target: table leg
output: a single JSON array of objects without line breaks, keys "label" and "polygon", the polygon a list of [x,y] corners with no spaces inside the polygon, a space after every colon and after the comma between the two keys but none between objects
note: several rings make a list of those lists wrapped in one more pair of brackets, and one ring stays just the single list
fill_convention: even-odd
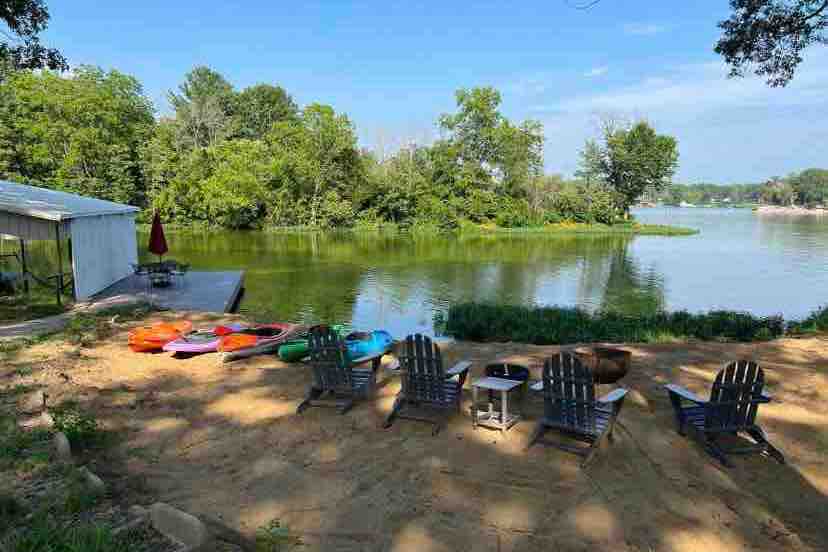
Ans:
[{"label": "table leg", "polygon": [[473,394],[472,411],[472,415],[473,429],[476,430],[478,425],[478,414],[477,410],[478,406],[477,407],[478,395],[478,387],[473,385]]},{"label": "table leg", "polygon": [[507,428],[508,418],[508,391],[504,390],[501,391],[502,395],[502,399],[501,426],[501,432],[504,434]]}]

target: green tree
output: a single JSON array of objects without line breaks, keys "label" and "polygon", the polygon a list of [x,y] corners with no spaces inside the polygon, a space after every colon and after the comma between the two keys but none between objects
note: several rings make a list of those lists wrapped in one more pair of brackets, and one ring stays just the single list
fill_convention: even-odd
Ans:
[{"label": "green tree", "polygon": [[7,63],[14,69],[32,69],[47,68],[55,70],[68,70],[68,65],[63,55],[57,49],[44,47],[40,42],[39,34],[47,28],[50,17],[47,7],[42,0],[0,0],[0,18],[5,24],[9,31],[1,33],[8,41],[4,40],[0,41],[0,62]]},{"label": "green tree", "polygon": [[244,90],[235,97],[235,127],[240,137],[258,139],[263,138],[276,122],[295,119],[298,114],[298,109],[292,98],[282,87],[265,84],[258,84]]},{"label": "green tree", "polygon": [[489,188],[501,193],[513,194],[530,179],[539,176],[542,172],[543,127],[538,121],[529,120],[515,126],[498,111],[502,97],[497,90],[491,87],[469,89],[461,89],[456,92],[457,112],[453,114],[443,114],[439,120],[439,127],[450,135],[448,140],[453,146],[459,174],[454,175],[456,183],[462,192],[477,188]]},{"label": "green tree", "polygon": [[150,134],[154,125],[152,105],[144,96],[140,85],[136,79],[116,71],[105,72],[98,67],[81,66],[69,78],[47,71],[41,73],[17,72],[0,85],[0,173],[4,178],[35,181],[57,188],[97,197],[140,205],[144,204],[144,185],[139,150]]},{"label": "green tree", "polygon": [[828,0],[731,0],[730,5],[733,12],[729,19],[719,22],[722,34],[714,49],[731,67],[730,76],[743,76],[747,69],[752,68],[756,74],[766,78],[770,86],[784,86],[793,78],[796,68],[802,60],[802,51],[811,46],[828,42],[825,31],[828,26]]},{"label": "green tree", "polygon": [[787,179],[798,199],[802,204],[807,206],[822,205],[828,203],[828,170],[812,168],[803,171]]},{"label": "green tree", "polygon": [[[284,190],[281,196],[286,201],[295,201],[294,208],[305,213],[301,222],[313,226],[324,226],[334,223],[330,215],[340,222],[342,210],[335,208],[338,202],[351,204],[358,185],[365,180],[364,166],[358,149],[354,127],[346,115],[336,113],[329,105],[312,104],[305,108],[297,121],[283,121],[275,123],[267,138],[273,156],[274,174],[273,186]],[[276,222],[283,216],[284,209],[280,207]]]},{"label": "green tree", "polygon": [[236,94],[231,84],[220,74],[207,67],[201,66],[195,68],[185,76],[185,80],[179,87],[179,93],[172,92],[168,93],[168,99],[174,110],[180,147],[187,149],[211,146],[233,134],[233,110],[236,99]]},{"label": "green tree", "polygon": [[672,137],[658,134],[645,121],[640,121],[630,126],[620,127],[611,123],[605,123],[602,142],[587,141],[582,157],[583,173],[598,175],[617,195],[619,206],[627,217],[629,210],[647,188],[660,192],[670,183],[678,163],[677,141]]}]

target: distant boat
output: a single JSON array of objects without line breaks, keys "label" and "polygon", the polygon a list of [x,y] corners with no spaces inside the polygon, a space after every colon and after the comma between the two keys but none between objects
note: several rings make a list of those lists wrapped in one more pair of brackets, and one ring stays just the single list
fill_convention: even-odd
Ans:
[{"label": "distant boat", "polygon": [[696,205],[682,201],[679,205],[679,207],[693,208],[697,206]]}]

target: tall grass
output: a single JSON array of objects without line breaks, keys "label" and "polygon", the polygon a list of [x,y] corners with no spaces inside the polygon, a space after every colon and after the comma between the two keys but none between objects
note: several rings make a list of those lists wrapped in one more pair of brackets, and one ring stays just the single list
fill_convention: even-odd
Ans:
[{"label": "tall grass", "polygon": [[437,322],[445,334],[461,339],[476,341],[512,341],[543,345],[601,341],[650,343],[693,339],[704,340],[740,341],[769,340],[783,335],[786,330],[785,320],[780,316],[759,317],[746,313],[727,311],[713,311],[703,314],[695,314],[684,311],[637,316],[630,316],[612,312],[590,313],[578,308],[512,306],[474,303],[466,303],[451,306],[447,314]]}]

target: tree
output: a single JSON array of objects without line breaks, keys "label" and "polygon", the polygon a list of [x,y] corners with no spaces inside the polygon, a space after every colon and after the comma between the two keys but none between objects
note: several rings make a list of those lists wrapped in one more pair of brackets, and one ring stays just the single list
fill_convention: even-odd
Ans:
[{"label": "tree", "polygon": [[462,189],[492,188],[499,193],[514,193],[530,179],[542,174],[543,156],[543,127],[538,121],[529,120],[515,126],[499,112],[501,94],[491,86],[468,90],[462,88],[456,92],[457,114],[443,114],[438,121],[441,129],[449,134],[448,142],[452,144],[457,155],[459,171],[455,179]]},{"label": "tree", "polygon": [[828,170],[812,168],[803,171],[787,179],[798,199],[802,204],[807,206],[822,205],[828,203]]},{"label": "tree", "polygon": [[9,64],[15,69],[25,69],[48,68],[54,70],[68,70],[68,65],[64,57],[57,49],[44,47],[40,42],[39,34],[47,28],[50,16],[47,8],[43,0],[0,0],[0,18],[8,28],[8,32],[1,33],[10,42],[0,41],[0,60]]},{"label": "tree", "polygon": [[[315,226],[352,224],[352,202],[357,186],[365,180],[364,168],[357,145],[357,139],[353,125],[345,114],[337,114],[329,105],[311,104],[304,109],[298,120],[279,121],[275,124],[266,139],[269,145],[273,161],[273,188],[280,193],[279,212],[271,216],[278,223],[284,221],[286,209],[302,211],[300,223]],[[286,200],[292,205],[283,205]]]},{"label": "tree", "polygon": [[199,65],[185,76],[185,81],[179,87],[179,93],[170,92],[167,97],[175,111],[175,118],[178,130],[179,142],[183,148],[206,147],[216,144],[233,133],[232,118],[236,94],[232,86],[223,76],[207,67]]},{"label": "tree", "polygon": [[135,78],[116,71],[105,72],[97,67],[81,66],[70,76],[62,76],[49,71],[39,73],[24,71],[13,73],[0,87],[0,174],[3,178],[36,181],[57,188],[97,197],[140,205],[144,204],[144,187],[139,151],[151,132],[154,123],[152,106],[144,96],[141,86]]},{"label": "tree", "polygon": [[642,120],[631,126],[621,126],[611,123],[604,124],[602,143],[588,140],[582,154],[583,173],[597,175],[617,194],[619,205],[627,218],[630,208],[648,188],[657,191],[663,190],[670,182],[678,164],[677,142],[674,137],[657,134],[651,126]]},{"label": "tree", "polygon": [[730,76],[743,76],[747,68],[753,68],[756,74],[767,78],[768,84],[772,86],[785,86],[793,77],[796,69],[802,60],[802,52],[809,46],[828,42],[825,31],[828,26],[828,0],[731,0],[730,5],[733,11],[731,17],[718,23],[723,32],[714,50],[731,66]]},{"label": "tree", "polygon": [[257,84],[242,91],[235,99],[235,126],[240,137],[259,139],[269,132],[275,122],[294,119],[298,116],[298,109],[292,98],[282,87],[265,84]]}]

